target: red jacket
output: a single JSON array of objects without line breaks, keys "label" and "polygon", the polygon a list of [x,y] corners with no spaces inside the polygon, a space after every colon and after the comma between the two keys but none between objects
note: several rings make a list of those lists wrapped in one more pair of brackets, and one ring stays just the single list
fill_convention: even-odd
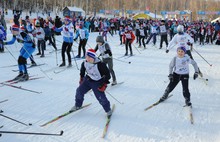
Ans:
[{"label": "red jacket", "polygon": [[135,36],[132,31],[127,31],[129,32],[125,32],[123,35],[123,43],[125,43],[126,39],[131,39],[131,45],[135,39]]}]

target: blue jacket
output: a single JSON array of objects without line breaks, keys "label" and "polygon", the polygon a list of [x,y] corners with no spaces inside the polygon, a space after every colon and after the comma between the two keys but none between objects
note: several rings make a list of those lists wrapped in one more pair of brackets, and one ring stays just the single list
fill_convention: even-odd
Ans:
[{"label": "blue jacket", "polygon": [[5,40],[6,38],[7,33],[6,32],[3,26],[0,26],[0,40]]},{"label": "blue jacket", "polygon": [[[77,37],[80,36],[80,39],[88,39],[89,35],[88,29],[84,27],[82,29],[78,29],[76,32],[76,36],[75,39],[79,38]],[[84,35],[81,35],[82,34]]]}]

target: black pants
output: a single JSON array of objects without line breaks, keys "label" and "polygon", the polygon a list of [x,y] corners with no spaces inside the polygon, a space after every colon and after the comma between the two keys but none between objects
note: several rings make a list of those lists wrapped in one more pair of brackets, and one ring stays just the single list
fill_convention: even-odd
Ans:
[{"label": "black pants", "polygon": [[44,55],[45,45],[45,41],[42,39],[37,41],[38,53],[41,53],[39,54]]},{"label": "black pants", "polygon": [[166,48],[168,45],[167,34],[163,35],[161,35],[160,48],[162,48],[162,45],[164,41],[166,44]]},{"label": "black pants", "polygon": [[55,44],[52,40],[52,37],[50,36],[46,36],[45,39],[45,48],[46,46],[46,41],[49,40],[49,44],[50,42],[56,51],[57,49]]},{"label": "black pants", "polygon": [[128,47],[129,45],[130,53],[130,54],[134,54],[132,53],[131,40],[131,39],[126,39],[125,46],[126,50],[126,54],[128,54]]},{"label": "black pants", "polygon": [[4,41],[0,40],[0,52],[4,52],[4,47],[3,42]]},{"label": "black pants", "polygon": [[139,46],[141,46],[141,41],[143,45],[145,47],[146,46],[144,40],[145,40],[145,36],[139,36]]},{"label": "black pants", "polygon": [[71,63],[71,54],[70,56],[71,48],[73,43],[69,43],[64,41],[62,45],[62,53],[61,51],[62,59],[63,63],[65,63],[65,51],[67,54],[68,58],[68,62]]},{"label": "black pants", "polygon": [[79,45],[78,48],[78,56],[81,57],[81,48],[83,51],[83,55],[85,58],[86,48],[85,50],[86,47],[87,39],[80,39]]},{"label": "black pants", "polygon": [[179,82],[180,81],[181,81],[183,90],[183,94],[184,98],[190,100],[190,93],[188,87],[189,74],[181,75],[174,73],[173,74],[173,80],[171,80],[167,87],[165,91],[166,94],[168,94],[173,91],[173,90],[177,85]]}]

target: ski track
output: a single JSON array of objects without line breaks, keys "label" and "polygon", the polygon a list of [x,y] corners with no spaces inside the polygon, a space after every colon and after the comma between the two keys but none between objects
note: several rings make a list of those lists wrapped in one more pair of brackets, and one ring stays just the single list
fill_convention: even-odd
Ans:
[{"label": "ski track", "polygon": [[[1,141],[38,142],[126,142],[190,142],[220,142],[220,114],[219,110],[220,106],[220,88],[220,77],[219,72],[220,68],[219,55],[219,47],[215,45],[206,45],[202,47],[195,45],[195,49],[208,61],[214,66],[210,67],[197,53],[192,52],[193,56],[204,75],[204,77],[209,79],[207,86],[201,79],[194,80],[192,79],[194,71],[192,66],[190,66],[190,73],[189,88],[193,106],[192,110],[194,119],[194,125],[190,124],[189,115],[187,109],[183,107],[184,101],[182,94],[182,86],[179,84],[172,93],[173,97],[162,103],[146,111],[144,109],[157,101],[162,95],[168,83],[168,67],[171,60],[176,53],[174,47],[169,53],[165,53],[165,47],[159,50],[159,40],[155,48],[149,43],[146,50],[140,50],[143,48],[138,48],[141,54],[133,47],[133,52],[135,56],[125,59],[120,57],[119,60],[132,62],[129,64],[114,60],[114,68],[118,82],[125,82],[120,85],[107,88],[107,91],[124,104],[120,104],[107,94],[107,98],[116,105],[105,140],[101,138],[104,126],[106,122],[106,115],[92,92],[88,92],[85,96],[84,104],[92,103],[90,106],[43,127],[39,126],[50,120],[68,111],[74,104],[75,93],[78,86],[79,76],[79,72],[74,61],[72,63],[74,67],[54,75],[53,71],[43,72],[52,68],[56,67],[55,53],[50,53],[52,46],[48,46],[45,52],[46,58],[41,58],[34,56],[37,63],[46,63],[46,65],[28,69],[31,75],[45,76],[45,78],[28,82],[21,82],[14,85],[26,88],[44,92],[40,94],[36,94],[5,86],[0,86],[0,100],[8,99],[10,101],[0,104],[4,115],[8,116],[27,124],[32,122],[33,126],[25,126],[0,116],[0,123],[5,126],[0,130],[11,131],[38,132],[47,133],[59,133],[62,129],[64,132],[63,136],[58,137],[52,136],[16,135],[2,134]],[[119,45],[119,38],[117,34],[112,37],[108,38],[115,58],[124,55],[125,47]],[[12,78],[18,74],[10,70],[18,68],[16,67],[1,68],[2,75],[0,81],[1,82]],[[0,62],[0,66],[12,65],[17,62],[7,52],[0,55],[2,59]],[[16,44],[16,49],[13,45],[7,47],[16,58],[19,54],[20,44]],[[95,47],[95,39],[98,33],[92,33],[88,42],[90,46]],[[57,55],[59,64],[61,61],[61,56],[59,52]],[[83,60],[78,60],[77,64],[79,68]],[[56,39],[62,41],[62,36],[56,36]],[[61,44],[57,42],[58,48],[61,48]],[[77,46],[72,49],[77,52]],[[48,75],[52,80],[47,77]]]}]

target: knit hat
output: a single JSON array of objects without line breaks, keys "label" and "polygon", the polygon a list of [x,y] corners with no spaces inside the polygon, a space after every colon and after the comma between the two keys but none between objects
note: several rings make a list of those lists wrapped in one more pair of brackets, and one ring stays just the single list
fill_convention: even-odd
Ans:
[{"label": "knit hat", "polygon": [[20,27],[21,31],[25,31],[25,27],[23,26]]},{"label": "knit hat", "polygon": [[94,49],[88,49],[87,53],[85,54],[88,56],[94,59],[96,58],[96,54]]},{"label": "knit hat", "polygon": [[12,30],[15,31],[19,31],[19,26],[14,24],[13,26],[12,24]]},{"label": "knit hat", "polygon": [[180,47],[179,48],[178,46],[177,51],[179,50],[183,50],[185,54],[186,52],[186,48],[182,46]]},{"label": "knit hat", "polygon": [[70,22],[71,20],[72,19],[68,16],[67,16],[63,19]]},{"label": "knit hat", "polygon": [[97,42],[104,43],[104,40],[102,36],[97,36],[96,41]]}]

